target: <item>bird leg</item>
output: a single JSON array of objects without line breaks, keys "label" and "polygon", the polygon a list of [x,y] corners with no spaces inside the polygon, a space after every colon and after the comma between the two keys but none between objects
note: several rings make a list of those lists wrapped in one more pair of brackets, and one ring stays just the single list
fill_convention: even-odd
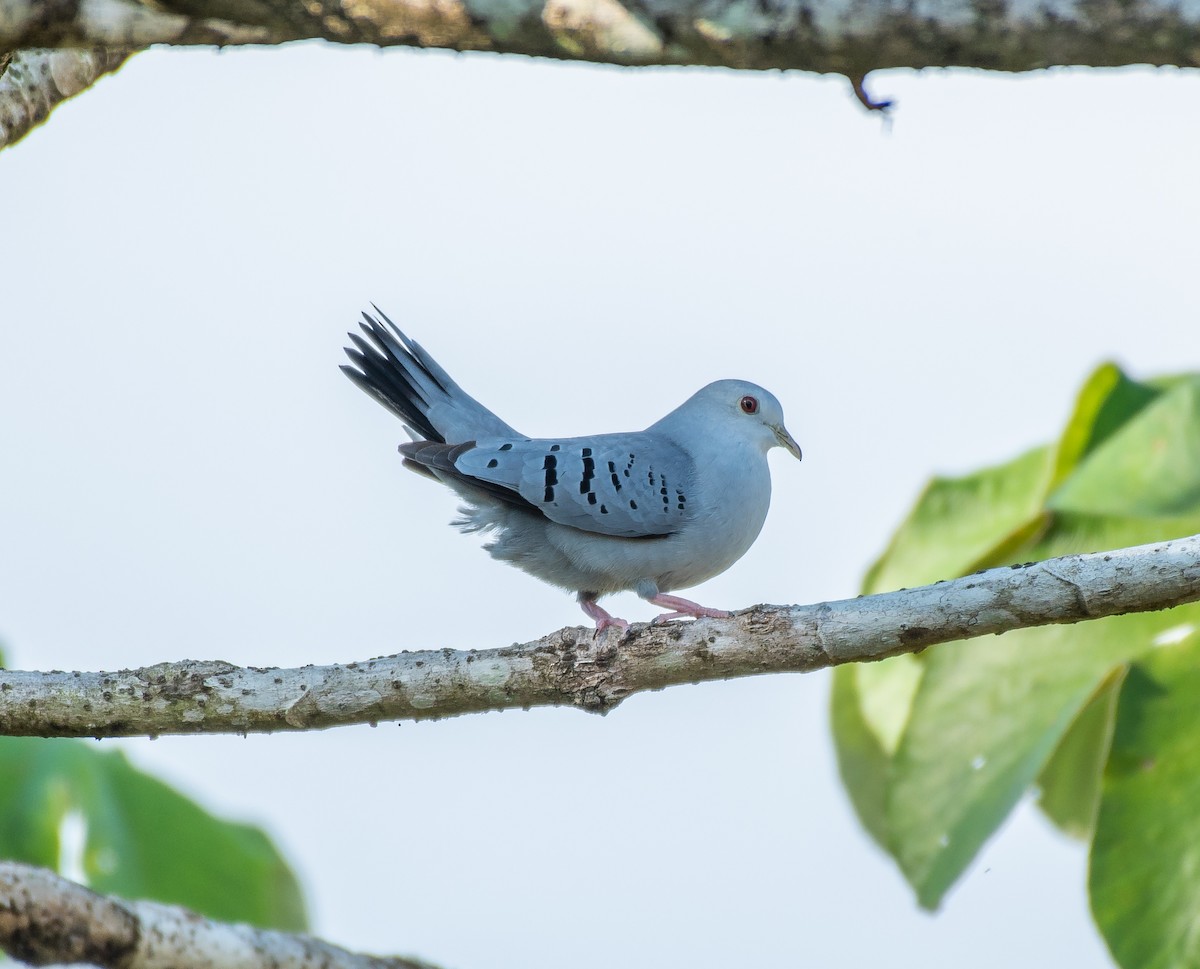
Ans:
[{"label": "bird leg", "polygon": [[660,624],[676,618],[727,618],[733,614],[728,611],[708,608],[681,597],[659,593],[646,600],[657,606],[674,610],[670,612],[661,614],[653,620],[653,624]]},{"label": "bird leg", "polygon": [[581,597],[578,600],[581,608],[589,618],[596,622],[596,635],[611,626],[615,626],[624,631],[628,629],[630,624],[627,620],[615,617],[602,608],[594,599]]}]

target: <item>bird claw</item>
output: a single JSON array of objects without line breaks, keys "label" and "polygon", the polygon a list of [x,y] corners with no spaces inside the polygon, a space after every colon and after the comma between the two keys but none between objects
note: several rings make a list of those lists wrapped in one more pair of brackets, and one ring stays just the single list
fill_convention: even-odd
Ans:
[{"label": "bird claw", "polygon": [[599,637],[603,631],[611,627],[616,627],[621,630],[622,635],[629,629],[630,623],[626,620],[616,617],[609,616],[597,620],[593,636],[594,639]]},{"label": "bird claw", "polygon": [[651,624],[660,624],[681,618],[728,618],[733,615],[729,611],[705,607],[684,598],[664,594],[660,594],[648,599],[650,603],[673,610],[655,617]]},{"label": "bird claw", "polygon": [[579,603],[582,609],[588,617],[594,620],[596,624],[593,639],[597,638],[605,630],[614,626],[620,629],[622,634],[629,629],[630,623],[622,618],[614,617],[596,603],[594,599],[588,598],[580,598]]}]

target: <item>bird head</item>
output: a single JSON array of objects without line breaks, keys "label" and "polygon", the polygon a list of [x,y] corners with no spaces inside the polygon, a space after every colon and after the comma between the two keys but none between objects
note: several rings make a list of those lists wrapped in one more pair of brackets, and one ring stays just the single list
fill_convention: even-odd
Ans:
[{"label": "bird head", "polygon": [[756,443],[764,453],[776,446],[783,447],[799,460],[802,456],[801,448],[786,428],[782,407],[777,398],[764,388],[747,381],[729,379],[714,382],[701,389],[672,415],[687,413],[689,418],[702,420],[715,428],[727,428],[729,433]]}]

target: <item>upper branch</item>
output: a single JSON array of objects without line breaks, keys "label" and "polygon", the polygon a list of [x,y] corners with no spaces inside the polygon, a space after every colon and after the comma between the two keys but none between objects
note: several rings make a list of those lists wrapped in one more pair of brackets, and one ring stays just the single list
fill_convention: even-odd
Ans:
[{"label": "upper branch", "polygon": [[[129,55],[128,49],[30,50],[0,53],[0,148],[17,142],[34,127],[44,121],[58,104],[94,83],[98,78],[119,68]],[[4,0],[0,0],[0,20],[5,7]],[[0,41],[0,52],[6,46]]]},{"label": "upper branch", "polygon": [[840,73],[856,79],[873,70],[894,67],[959,66],[1018,72],[1069,63],[1096,66],[1139,64],[1200,66],[1200,5],[1169,0],[1044,0],[1032,5],[993,0],[756,0],[755,4],[717,0],[237,0],[0,0],[0,50],[35,47],[274,43],[314,37],[336,42],[494,51],[627,65],[717,65],[740,69],[793,69]]},{"label": "upper branch", "polygon": [[1180,540],[991,570],[914,589],[808,606],[757,606],[726,619],[662,625],[636,625],[623,635],[612,629],[597,639],[589,628],[569,627],[527,644],[495,649],[459,651],[448,649],[410,652],[343,665],[289,669],[242,668],[221,661],[184,661],[110,673],[0,671],[0,735],[105,737],[142,735],[300,730],[377,721],[430,719],[480,711],[555,705],[603,713],[631,694],[668,686],[776,672],[803,671],[917,651],[935,644],[1052,623],[1070,623],[1132,612],[1157,610],[1200,599],[1200,535]]}]

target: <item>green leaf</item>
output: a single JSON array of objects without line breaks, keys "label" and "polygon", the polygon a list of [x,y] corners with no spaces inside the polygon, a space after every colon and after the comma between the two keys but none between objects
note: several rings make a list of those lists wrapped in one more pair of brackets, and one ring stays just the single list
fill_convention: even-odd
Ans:
[{"label": "green leaf", "polygon": [[879,662],[858,664],[853,667],[862,714],[868,726],[877,738],[882,749],[889,758],[894,755],[908,721],[912,706],[923,672],[923,665],[914,654],[901,654]]},{"label": "green leaf", "polygon": [[264,833],[255,827],[217,819],[162,782],[133,768],[118,751],[107,755],[105,769],[98,773],[97,802],[105,807],[91,819],[85,865],[93,886],[99,890],[127,896],[133,893],[188,906],[223,921],[243,921],[262,926],[299,929],[306,925],[302,899],[295,877]]},{"label": "green leaf", "polygon": [[1127,969],[1176,969],[1200,965],[1200,815],[1200,738],[1200,640],[1193,629],[1184,643],[1156,651],[1132,667],[1123,684],[1090,859],[1089,887],[1093,914],[1118,964]]},{"label": "green leaf", "polygon": [[65,817],[76,811],[87,827],[82,866],[90,885],[99,891],[180,904],[217,919],[288,929],[304,928],[304,908],[297,881],[269,839],[258,828],[217,819],[170,787],[131,766],[120,751],[100,751],[83,742],[29,738],[0,738],[0,839],[0,855],[56,869],[62,865],[60,834]]},{"label": "green leaf", "polygon": [[831,723],[840,775],[861,822],[876,841],[886,848],[890,840],[886,820],[886,794],[893,756],[906,723],[922,672],[922,665],[916,656],[903,654],[877,662],[836,667],[831,702]]},{"label": "green leaf", "polygon": [[[904,734],[894,759],[887,800],[887,820],[892,851],[923,906],[933,908],[1042,771],[1058,743],[1111,669],[1151,649],[1156,638],[1169,628],[1188,621],[1200,622],[1200,604],[1164,612],[1131,614],[1074,626],[1048,626],[1017,631],[982,644],[942,647],[927,652],[924,672]],[[1063,516],[1047,540],[1030,550],[1030,558],[1039,559],[1085,550],[1109,548],[1200,532],[1200,517],[1147,529],[1144,521]]]},{"label": "green leaf", "polygon": [[49,741],[28,738],[0,738],[0,776],[6,781],[0,787],[0,857],[57,869],[60,861],[59,827],[73,804],[72,785],[83,769],[77,743]]},{"label": "green leaf", "polygon": [[[926,907],[934,907],[1029,787],[1040,778],[1044,809],[1058,823],[1081,834],[1091,828],[1111,714],[1101,697],[1107,676],[1148,651],[1173,625],[1200,620],[1200,605],[1163,613],[1121,617],[1069,627],[1043,627],[968,646],[941,646],[894,666],[894,660],[835,675],[832,716],[839,767],[858,814],[871,834],[895,856]],[[1108,363],[1091,376],[1058,443],[964,478],[932,481],[865,581],[865,592],[915,585],[989,566],[1163,540],[1200,531],[1200,378],[1184,376],[1139,384]]]},{"label": "green leaf", "polygon": [[906,521],[898,529],[885,553],[869,570],[863,584],[864,594],[923,584],[1010,562],[1039,538],[1048,523],[1046,499],[1051,490],[1063,482],[1086,456],[1126,424],[1163,391],[1159,388],[1131,380],[1111,362],[1098,368],[1084,385],[1063,434],[1055,447],[1037,447],[1007,462],[960,478],[934,478],[926,487]]},{"label": "green leaf", "polygon": [[1096,691],[1072,724],[1038,778],[1039,807],[1064,833],[1082,839],[1091,838],[1099,803],[1103,770],[1108,757],[1116,714],[1117,698],[1128,667],[1121,666],[1111,672]]},{"label": "green leaf", "polygon": [[1078,395],[1075,409],[1059,442],[1052,485],[1057,486],[1073,471],[1083,458],[1134,416],[1160,393],[1159,389],[1150,385],[1131,380],[1114,364],[1108,363],[1101,366],[1091,375]]},{"label": "green leaf", "polygon": [[[1006,642],[988,644],[986,660],[937,657],[929,664],[911,718],[895,760],[887,804],[887,821],[894,853],[922,906],[933,909],[1032,783],[1112,659],[1093,659],[1091,664],[1077,661],[1068,632],[1053,626],[1035,639],[1028,630]],[[1038,650],[1044,658],[1032,669],[1019,662],[1020,654]]]},{"label": "green leaf", "polygon": [[1151,518],[1183,515],[1200,504],[1200,379],[1180,382],[1145,406],[1135,420],[1127,422],[1108,436],[1050,498],[1051,510]]},{"label": "green leaf", "polygon": [[847,665],[834,669],[831,703],[831,725],[840,776],[861,823],[878,844],[886,848],[889,838],[886,822],[886,785],[890,768],[890,754],[884,750],[878,737],[868,724],[861,710],[855,666]]},{"label": "green leaf", "polygon": [[997,546],[1023,545],[1043,527],[1043,499],[1052,475],[1054,454],[1048,446],[1032,450],[1010,462],[961,478],[936,478],[929,483],[908,519],[900,527],[885,553],[870,569],[864,581],[863,592],[870,593],[953,578],[983,567],[979,562],[991,559]]}]

